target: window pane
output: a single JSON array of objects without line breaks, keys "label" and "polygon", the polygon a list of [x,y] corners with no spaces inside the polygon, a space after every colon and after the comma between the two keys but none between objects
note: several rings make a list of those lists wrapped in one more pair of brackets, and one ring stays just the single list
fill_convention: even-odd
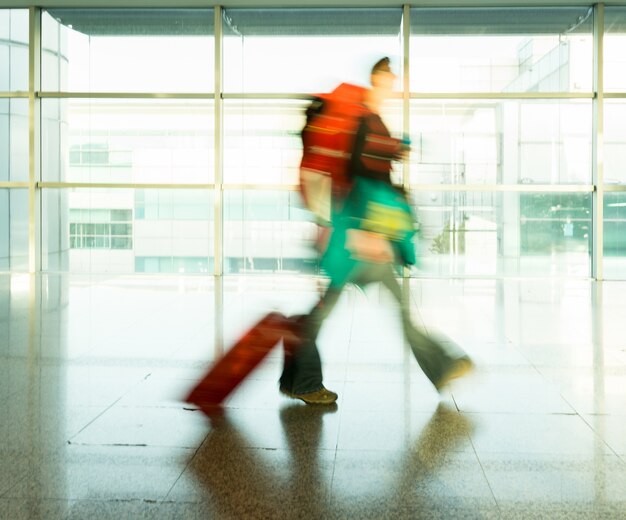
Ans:
[{"label": "window pane", "polygon": [[[604,192],[604,275],[608,278],[615,278],[622,279],[626,278],[626,192]],[[621,185],[626,184],[626,174],[623,170],[626,163],[626,119],[626,100],[620,99],[605,100],[604,123],[604,180],[607,185]]]},{"label": "window pane", "polygon": [[29,177],[28,144],[28,101],[24,99],[0,99],[0,181],[27,181]]},{"label": "window pane", "polygon": [[308,103],[300,101],[229,101],[225,103],[224,120],[225,135],[224,146],[224,183],[276,184],[281,183],[292,184],[298,183],[298,170],[302,152],[300,134],[305,122],[304,111]]},{"label": "window pane", "polygon": [[251,190],[249,191],[226,191],[224,201],[224,269],[226,273],[309,272],[317,272],[318,267],[317,254],[314,248],[316,227],[311,221],[311,214],[303,208],[299,193],[290,191],[275,191]]},{"label": "window pane", "polygon": [[[164,272],[198,272],[211,273],[213,268],[213,193],[209,190],[80,189],[43,189],[42,194],[42,233],[43,269],[78,272],[111,273],[147,272],[146,264],[169,266]],[[140,200],[154,201],[153,210],[146,212],[149,216],[138,217],[137,205]],[[194,215],[180,209],[187,205],[193,207]],[[146,259],[167,259],[165,263],[150,263]],[[176,270],[172,270],[171,265],[177,265]]]},{"label": "window pane", "polygon": [[28,190],[22,189],[0,189],[0,270],[7,271],[28,271]]},{"label": "window pane", "polygon": [[624,54],[624,49],[626,45],[626,7],[605,7],[605,14],[604,57],[604,88],[606,91],[619,92],[626,92],[626,75],[625,71],[626,63],[626,58]]},{"label": "window pane", "polygon": [[412,193],[419,229],[420,275],[501,276],[548,276],[559,275],[588,277],[590,272],[591,193],[525,193],[420,191]]},{"label": "window pane", "polygon": [[412,150],[410,156],[410,183],[481,184],[532,184],[591,183],[591,102],[587,100],[556,101],[457,101],[412,101],[411,108]]},{"label": "window pane", "polygon": [[42,154],[43,160],[42,177],[46,181],[138,183],[209,183],[213,181],[214,160],[213,149],[214,116],[212,102],[180,100],[99,100],[77,99],[66,100],[44,99],[42,103]]},{"label": "window pane", "polygon": [[411,72],[410,87],[412,91],[433,92],[519,92],[590,91],[592,84],[592,7],[572,8],[481,8],[427,9],[417,8],[411,10]]},{"label": "window pane", "polygon": [[212,92],[214,88],[214,50],[213,9],[55,9],[49,11],[42,24],[42,36],[45,52],[54,52],[59,45],[47,32],[60,33],[57,42],[67,42],[67,46],[62,45],[56,60],[43,60],[43,88],[53,90],[66,83],[68,91],[119,92]]},{"label": "window pane", "polygon": [[626,174],[623,167],[626,163],[626,100],[611,99],[604,102],[604,178],[606,183],[611,184],[626,184]]},{"label": "window pane", "polygon": [[371,66],[384,55],[395,59],[395,69],[399,70],[401,14],[401,9],[226,9],[224,13],[224,87],[226,92],[314,92],[331,90],[340,82],[347,81],[360,84],[368,84]]},{"label": "window pane", "polygon": [[28,91],[28,35],[29,29],[28,10],[22,9],[0,9],[0,91]]}]

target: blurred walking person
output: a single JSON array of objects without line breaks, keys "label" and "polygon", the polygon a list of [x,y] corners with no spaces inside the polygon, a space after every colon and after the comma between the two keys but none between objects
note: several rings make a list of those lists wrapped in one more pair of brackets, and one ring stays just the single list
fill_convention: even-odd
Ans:
[{"label": "blurred walking person", "polygon": [[[279,390],[287,396],[301,400],[308,404],[329,405],[337,400],[338,394],[324,387],[321,361],[316,341],[322,325],[336,304],[346,284],[353,283],[362,287],[374,282],[382,283],[391,293],[399,304],[404,335],[419,365],[433,385],[440,390],[453,378],[463,375],[474,367],[471,359],[461,348],[453,343],[442,344],[429,337],[412,323],[409,307],[403,301],[402,292],[394,271],[395,265],[409,265],[416,262],[412,239],[414,232],[410,207],[403,189],[392,184],[391,177],[392,161],[401,160],[408,151],[407,144],[391,136],[380,115],[381,104],[391,95],[396,76],[391,70],[389,58],[383,58],[373,66],[370,77],[371,88],[364,90],[362,102],[358,108],[351,110],[345,121],[350,124],[350,117],[356,118],[355,132],[350,138],[347,163],[347,182],[340,182],[330,189],[332,199],[327,203],[315,201],[314,207],[323,207],[329,217],[330,237],[322,258],[322,265],[331,280],[326,291],[308,315],[299,317],[297,330],[300,337],[298,348],[287,349]],[[308,143],[303,138],[306,158]]]}]

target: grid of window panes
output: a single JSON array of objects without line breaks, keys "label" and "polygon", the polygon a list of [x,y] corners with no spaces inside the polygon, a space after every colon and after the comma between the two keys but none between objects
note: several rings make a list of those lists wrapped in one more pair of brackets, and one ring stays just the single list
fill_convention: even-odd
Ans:
[{"label": "grid of window panes", "polygon": [[[212,98],[214,83],[214,9],[66,9],[42,10],[41,34],[42,48],[42,91],[77,93],[81,96],[45,97],[41,102],[42,121],[41,178],[44,183],[93,184],[94,188],[44,188],[43,213],[68,212],[58,227],[45,220],[42,235],[44,268],[61,270],[130,273],[134,272],[209,273],[213,268],[213,191],[206,188],[214,181],[214,102]],[[150,189],[133,188],[138,184],[164,186]],[[189,185],[191,189],[179,189],[180,184]]]},{"label": "grid of window panes", "polygon": [[78,249],[132,249],[132,211],[127,209],[85,209],[71,208],[70,213],[70,247]]},{"label": "grid of window panes", "polygon": [[0,183],[4,184],[0,191],[0,271],[22,271],[28,269],[28,231],[29,227],[28,190],[21,187],[12,187],[11,183],[24,183],[29,179],[28,132],[28,100],[17,96],[28,91],[29,37],[28,9],[0,9],[0,94],[4,94],[0,99]]},{"label": "grid of window panes", "polygon": [[[386,54],[401,77],[404,45],[402,8],[221,8],[222,65],[220,70],[224,99],[217,101],[223,116],[215,129],[215,43],[214,9],[107,9],[65,8],[41,10],[41,113],[42,251],[44,269],[81,271],[156,272],[213,272],[214,254],[220,254],[225,273],[319,272],[314,243],[315,226],[297,196],[300,133],[308,95],[328,91],[342,81],[368,85],[370,64]],[[421,276],[447,272],[462,275],[528,276],[562,273],[586,277],[591,273],[593,164],[593,7],[502,7],[485,8],[416,7],[409,9],[409,98],[388,101],[382,114],[393,136],[400,136],[408,125],[412,146],[406,169],[394,167],[394,181],[409,183],[420,229]],[[609,96],[604,101],[604,261],[606,277],[626,277],[626,248],[620,239],[626,194],[621,188],[626,84],[621,50],[626,36],[626,7],[605,6],[604,87]],[[28,182],[28,100],[5,96],[0,107],[0,182]],[[0,9],[0,93],[28,90],[28,9]],[[213,182],[224,197],[219,218],[223,233],[214,234]],[[111,264],[104,256],[115,250],[131,255]],[[183,245],[214,239],[222,234],[221,243],[188,248]],[[15,206],[0,207],[16,223]],[[71,184],[97,186],[87,193]],[[216,154],[223,171],[215,175]],[[143,190],[138,185],[164,185]],[[67,184],[47,188],[46,183]]]},{"label": "grid of window panes", "polygon": [[[592,99],[568,98],[567,94],[592,93],[593,13],[592,7],[540,8],[411,8],[410,64],[411,68],[410,87],[412,98],[409,113],[413,151],[409,160],[409,177],[420,233],[421,272],[463,276],[510,276],[589,275],[592,240],[591,194],[557,190],[562,185],[590,186],[592,182]],[[493,192],[493,186],[529,186],[529,191]],[[562,99],[532,98],[527,95],[558,92],[566,94]],[[447,93],[455,99],[428,99],[429,93]],[[456,191],[438,191],[438,185],[455,185]],[[464,186],[477,186],[483,189],[462,190]],[[546,186],[544,194],[532,186]],[[473,93],[481,93],[481,99],[471,99]]]}]

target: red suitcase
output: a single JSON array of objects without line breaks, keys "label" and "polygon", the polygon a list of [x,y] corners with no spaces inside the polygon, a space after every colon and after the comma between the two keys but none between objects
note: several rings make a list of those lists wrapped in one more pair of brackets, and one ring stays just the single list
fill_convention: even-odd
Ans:
[{"label": "red suitcase", "polygon": [[294,332],[294,323],[283,315],[277,312],[273,312],[268,314],[247,331],[235,345],[221,358],[214,364],[206,375],[195,387],[186,398],[186,402],[196,405],[207,415],[215,415],[221,411],[221,405],[224,400],[257,366],[281,339],[289,339],[283,343],[288,347],[298,342]]}]

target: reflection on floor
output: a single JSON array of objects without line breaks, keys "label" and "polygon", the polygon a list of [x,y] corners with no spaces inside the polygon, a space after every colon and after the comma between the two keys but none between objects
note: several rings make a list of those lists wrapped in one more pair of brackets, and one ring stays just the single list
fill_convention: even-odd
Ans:
[{"label": "reflection on floor", "polygon": [[327,386],[340,394],[336,408],[308,407],[278,394],[277,384],[282,355],[279,347],[228,400],[225,418],[212,423],[179,401],[213,358],[261,314],[273,308],[289,314],[305,311],[316,298],[316,280],[280,277],[189,278],[0,275],[0,519],[273,518],[331,519],[336,518],[626,518],[626,284],[565,281],[424,280],[407,282],[416,322],[432,334],[443,332],[473,355],[478,370],[439,395],[424,377],[402,341],[399,318],[390,297],[382,289],[347,290],[319,339]]}]

